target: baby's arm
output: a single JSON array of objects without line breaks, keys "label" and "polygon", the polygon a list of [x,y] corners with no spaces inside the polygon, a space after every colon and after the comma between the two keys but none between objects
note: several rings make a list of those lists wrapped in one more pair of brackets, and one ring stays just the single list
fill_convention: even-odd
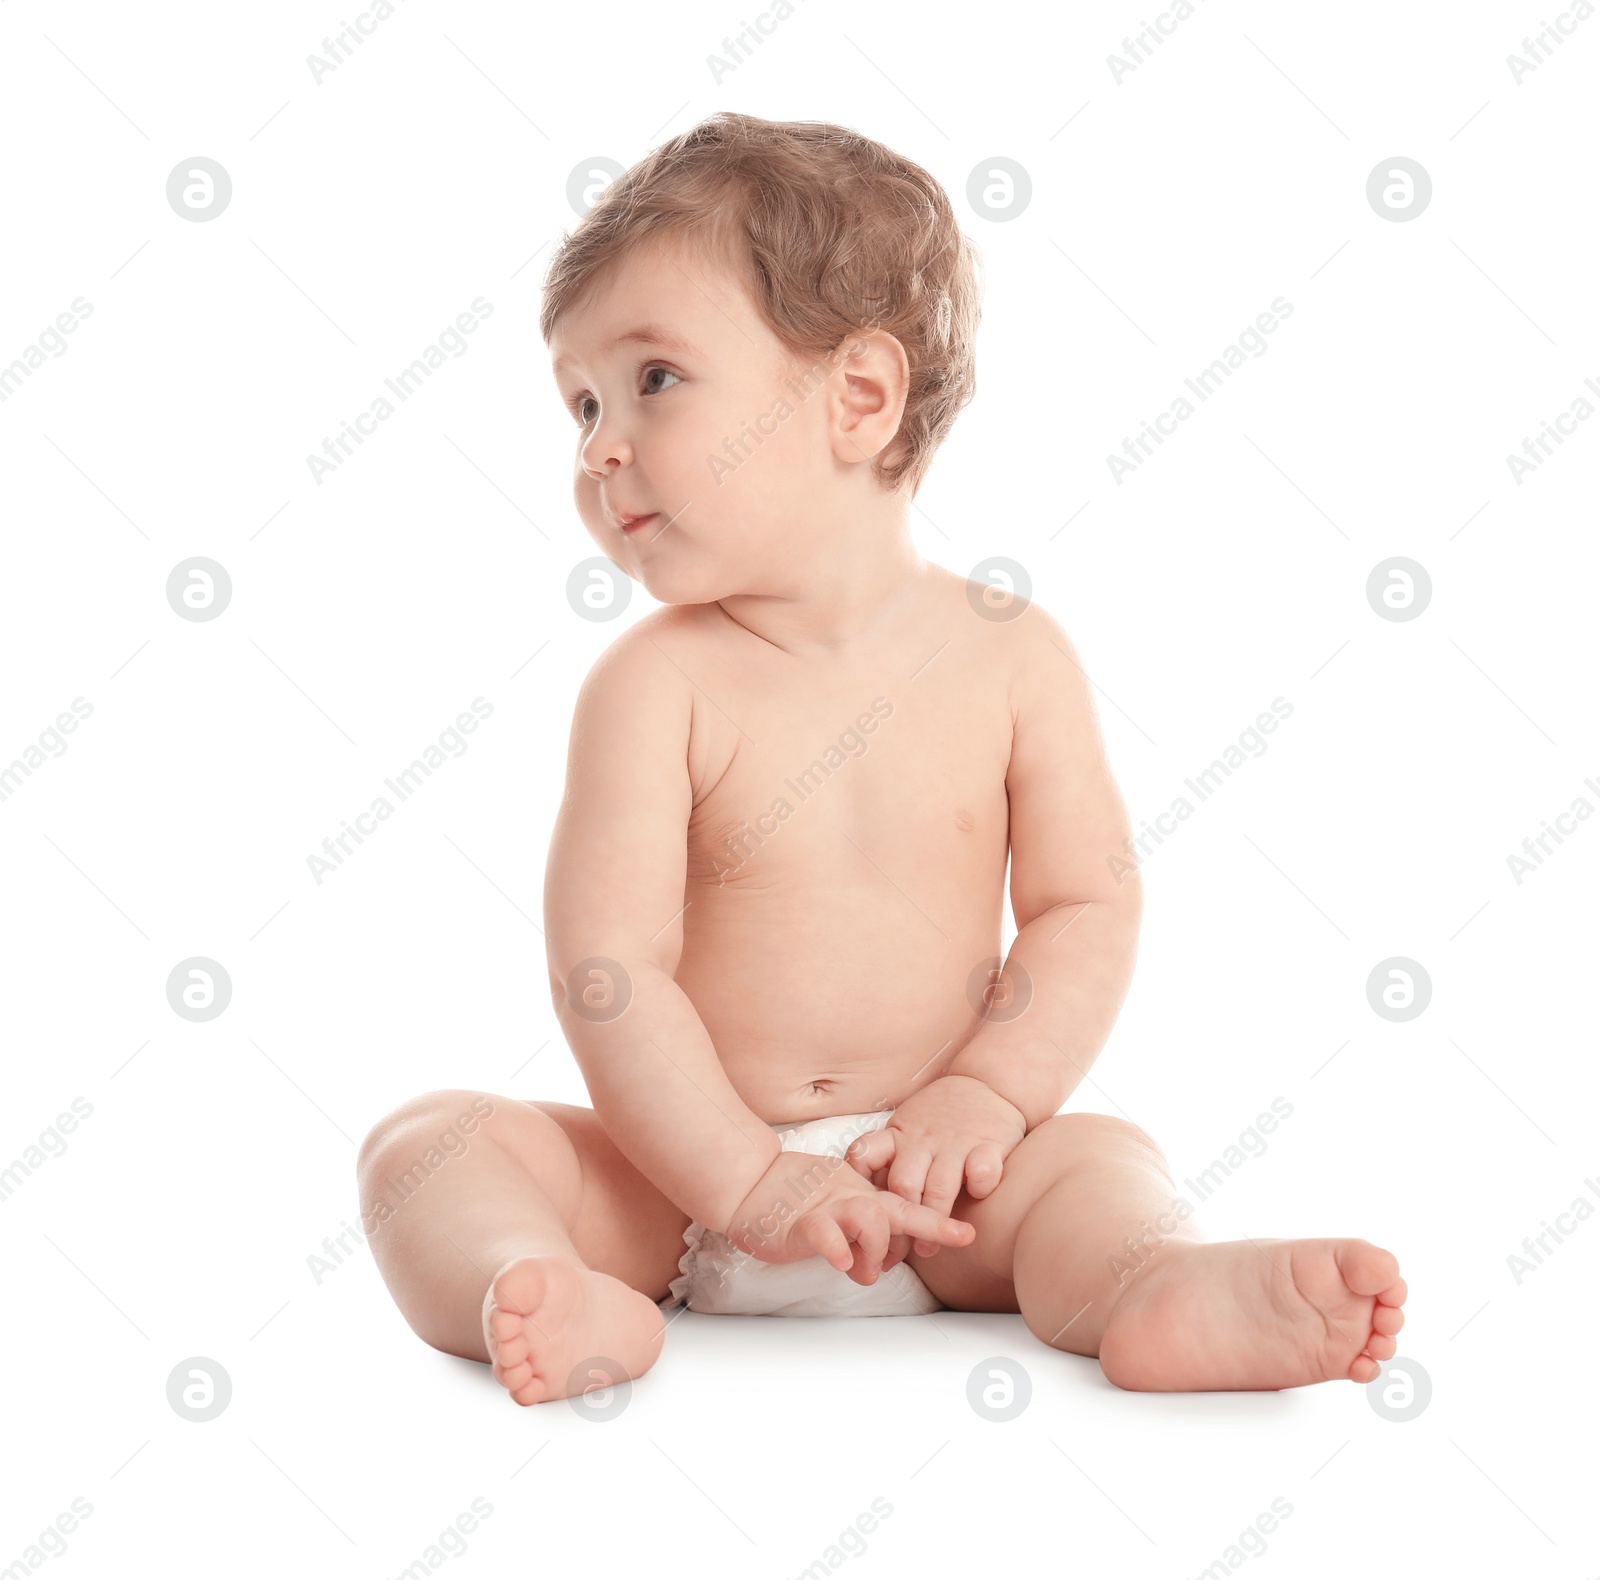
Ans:
[{"label": "baby's arm", "polygon": [[[886,1126],[853,1142],[846,1156],[858,1172],[913,1202],[946,1214],[963,1187],[977,1200],[989,1195],[1001,1181],[1006,1158],[1026,1133],[1056,1113],[1086,1073],[1109,1034],[1131,978],[1142,906],[1139,874],[1128,853],[1126,812],[1105,757],[1086,677],[1058,623],[1035,603],[1022,616],[1011,693],[1013,740],[1006,782],[1010,806],[1011,902],[1018,929],[990,1012],[942,1075],[903,1100]],[[934,1254],[934,1242],[918,1241],[919,1254]]]},{"label": "baby's arm", "polygon": [[[596,1114],[621,1151],[675,1204],[702,1222],[721,1230],[781,1151],[776,1136],[742,1101],[728,1080],[698,1013],[674,979],[682,949],[688,822],[693,802],[687,755],[694,688],[657,642],[673,640],[660,621],[648,619],[625,633],[596,663],[579,692],[571,731],[565,792],[555,826],[546,871],[547,956],[555,1010],[585,1079]],[[615,964],[573,977],[579,963],[596,958]],[[626,1008],[610,1017],[626,994]]]},{"label": "baby's arm", "polygon": [[1084,1076],[1109,1035],[1132,976],[1142,904],[1141,878],[1128,849],[1128,816],[1106,758],[1086,676],[1061,626],[1041,606],[1032,603],[1019,623],[1020,650],[1012,684],[1013,746],[1006,782],[1010,804],[1012,909],[1018,932],[1007,960],[1007,976],[1019,984],[1025,970],[1032,1000],[1015,1018],[988,1018],[958,1054],[948,1073],[982,1080],[1021,1111],[1029,1130],[1057,1112]]}]

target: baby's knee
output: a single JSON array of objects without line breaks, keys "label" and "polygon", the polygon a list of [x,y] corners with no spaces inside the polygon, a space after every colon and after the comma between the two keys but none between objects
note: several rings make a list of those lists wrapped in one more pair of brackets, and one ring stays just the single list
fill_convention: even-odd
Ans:
[{"label": "baby's knee", "polygon": [[383,1167],[384,1160],[398,1148],[414,1151],[419,1143],[440,1150],[451,1147],[453,1139],[461,1145],[493,1115],[496,1102],[484,1093],[461,1089],[437,1089],[406,1101],[377,1121],[365,1135],[358,1152],[357,1173],[366,1174],[370,1169]]},{"label": "baby's knee", "polygon": [[1164,1173],[1168,1172],[1167,1160],[1160,1147],[1146,1131],[1126,1119],[1096,1113],[1079,1112],[1056,1115],[1035,1127],[1028,1138],[1048,1136],[1046,1144],[1058,1149],[1064,1160],[1110,1156],[1147,1163]]}]

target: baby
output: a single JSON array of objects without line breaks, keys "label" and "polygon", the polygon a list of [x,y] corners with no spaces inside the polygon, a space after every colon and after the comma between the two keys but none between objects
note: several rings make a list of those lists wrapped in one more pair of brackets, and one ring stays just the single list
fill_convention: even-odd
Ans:
[{"label": "baby", "polygon": [[[1339,1378],[1366,1384],[1394,1354],[1406,1290],[1395,1256],[1362,1239],[1204,1241],[1153,1140],[1122,1119],[1060,1111],[1106,1041],[1133,971],[1142,900],[1125,807],[1106,761],[1087,682],[1061,625],[1003,583],[962,579],[920,556],[908,525],[912,498],[973,388],[978,299],[974,254],[936,180],[879,144],[836,126],[719,114],[661,147],[610,186],[556,254],[540,322],[576,433],[576,509],[603,554],[664,606],[620,634],[580,689],[544,891],[552,1002],[594,1108],[443,1090],[412,1101],[376,1125],[360,1151],[362,1209],[380,1270],[411,1328],[437,1349],[487,1362],[515,1402],[532,1405],[645,1373],[660,1356],[669,1294],[702,1311],[798,1315],[1016,1311],[1042,1343],[1097,1359],[1113,1384],[1139,1390],[1279,1389]],[[1020,416],[1009,464],[1044,461],[1053,442]],[[1015,941],[1005,962],[998,955],[1008,850]],[[436,1170],[416,1165],[447,1133],[458,1145]]]}]

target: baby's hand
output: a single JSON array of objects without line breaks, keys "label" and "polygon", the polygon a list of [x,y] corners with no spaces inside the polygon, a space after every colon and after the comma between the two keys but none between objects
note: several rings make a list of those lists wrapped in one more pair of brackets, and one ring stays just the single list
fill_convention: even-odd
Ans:
[{"label": "baby's hand", "polygon": [[[899,1195],[947,1216],[964,1182],[970,1196],[979,1200],[992,1192],[1001,1179],[1005,1159],[1027,1132],[1023,1114],[984,1082],[965,1076],[945,1076],[933,1081],[899,1103],[885,1127],[860,1137],[847,1149],[846,1158],[863,1176]],[[915,1246],[919,1255],[933,1255],[939,1247],[933,1240],[918,1238]]]},{"label": "baby's hand", "polygon": [[869,1285],[903,1258],[910,1238],[955,1246],[971,1244],[976,1232],[972,1226],[875,1186],[840,1158],[786,1150],[777,1157],[736,1210],[725,1234],[737,1248],[766,1263],[785,1263],[819,1255],[859,1284]]}]

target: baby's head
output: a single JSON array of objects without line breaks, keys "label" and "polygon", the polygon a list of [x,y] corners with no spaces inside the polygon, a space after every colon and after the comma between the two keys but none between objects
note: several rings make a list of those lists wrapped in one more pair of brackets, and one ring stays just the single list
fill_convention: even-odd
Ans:
[{"label": "baby's head", "polygon": [[574,494],[581,518],[604,553],[664,603],[702,603],[738,593],[784,593],[884,520],[900,519],[975,384],[974,352],[979,310],[975,248],[959,229],[946,193],[928,173],[880,144],[841,127],[719,113],[657,149],[611,185],[559,249],[546,276],[541,324],[560,391],[578,428]]}]

